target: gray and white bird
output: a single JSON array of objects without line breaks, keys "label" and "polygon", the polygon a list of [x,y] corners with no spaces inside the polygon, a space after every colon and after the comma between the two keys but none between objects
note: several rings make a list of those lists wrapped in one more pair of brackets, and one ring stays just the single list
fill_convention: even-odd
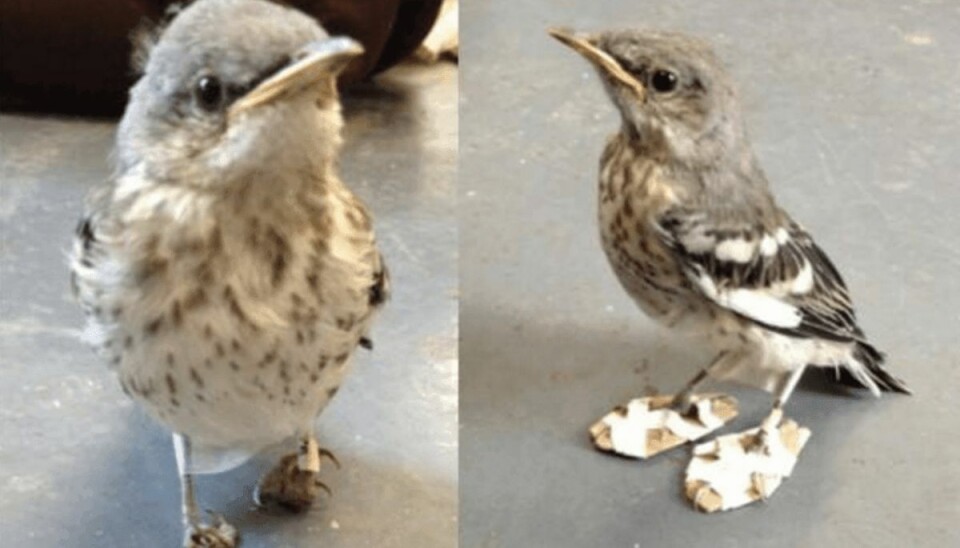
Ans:
[{"label": "gray and white bird", "polygon": [[606,91],[621,115],[621,129],[608,140],[599,165],[599,224],[603,248],[621,284],[647,315],[670,327],[686,328],[705,337],[716,351],[713,360],[676,397],[673,404],[685,410],[694,389],[707,377],[738,379],[774,392],[775,406],[763,426],[775,426],[782,420],[782,409],[807,365],[842,370],[877,396],[881,391],[910,392],[905,384],[882,367],[884,356],[870,343],[858,325],[849,293],[837,269],[809,235],[775,200],[748,141],[733,81],[718,58],[706,43],[682,34],[658,31],[623,30],[586,34],[556,28],[550,34],[585,57],[597,69]]},{"label": "gray and white bird", "polygon": [[337,74],[363,49],[350,38],[329,36],[314,20],[297,11],[261,0],[200,0],[183,9],[142,55],[142,75],[133,88],[116,139],[115,170],[109,185],[95,194],[78,228],[71,261],[73,288],[87,315],[86,337],[107,357],[125,392],[173,432],[181,479],[186,546],[234,546],[236,531],[221,519],[212,524],[201,523],[192,488],[192,474],[230,469],[265,447],[292,438],[300,447],[260,481],[257,500],[303,510],[317,495],[321,455],[314,433],[314,420],[342,385],[357,345],[370,346],[366,335],[376,311],[388,297],[388,279],[366,208],[338,177],[336,167],[341,141],[342,116],[336,85]]}]

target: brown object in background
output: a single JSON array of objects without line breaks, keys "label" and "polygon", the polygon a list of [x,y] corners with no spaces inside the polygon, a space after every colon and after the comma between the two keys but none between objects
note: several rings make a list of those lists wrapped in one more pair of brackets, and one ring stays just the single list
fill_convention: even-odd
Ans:
[{"label": "brown object in background", "polygon": [[355,82],[389,68],[413,53],[430,31],[440,11],[442,0],[293,0],[288,3],[316,17],[328,31],[334,34],[345,34],[358,40],[365,48],[365,54],[349,66],[340,78],[342,83]]},{"label": "brown object in background", "polygon": [[[127,91],[136,79],[130,64],[132,46],[130,35],[145,19],[159,21],[173,0],[136,0],[93,2],[80,2],[65,0],[0,0],[0,109],[95,115],[119,115],[125,105]],[[367,51],[344,72],[340,83],[356,82],[388,68],[412,53],[428,33],[439,12],[441,0],[292,0],[285,3],[316,17],[331,34],[346,34],[358,40]]]}]

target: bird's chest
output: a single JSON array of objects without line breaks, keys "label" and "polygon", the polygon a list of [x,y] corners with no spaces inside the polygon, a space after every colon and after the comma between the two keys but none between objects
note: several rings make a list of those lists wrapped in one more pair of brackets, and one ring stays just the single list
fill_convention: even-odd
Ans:
[{"label": "bird's chest", "polygon": [[181,431],[203,431],[196,417],[207,417],[211,431],[220,431],[233,422],[266,432],[276,424],[290,424],[279,415],[314,415],[336,391],[345,375],[351,354],[371,321],[370,287],[373,279],[372,256],[376,253],[370,227],[345,206],[329,204],[304,216],[304,223],[292,224],[266,214],[222,220],[179,239],[169,232],[152,251],[142,253],[155,266],[140,273],[133,288],[121,296],[113,340],[119,376],[124,389],[162,419]]},{"label": "bird's chest", "polygon": [[674,197],[669,186],[660,180],[659,170],[653,162],[640,160],[630,154],[615,151],[607,153],[601,167],[599,182],[598,221],[602,245],[610,264],[622,285],[648,315],[660,319],[674,316],[677,310],[687,306],[686,282],[669,250],[663,243],[655,228],[656,219],[673,203]]}]

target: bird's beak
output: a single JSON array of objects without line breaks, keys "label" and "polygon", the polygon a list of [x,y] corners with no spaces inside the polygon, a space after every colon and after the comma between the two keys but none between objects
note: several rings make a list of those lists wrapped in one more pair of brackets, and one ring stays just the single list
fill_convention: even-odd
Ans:
[{"label": "bird's beak", "polygon": [[326,77],[336,77],[353,58],[363,53],[363,47],[355,40],[345,37],[334,37],[329,39],[310,43],[299,51],[290,63],[263,81],[231,105],[229,115],[234,116],[239,113],[273,101],[279,98],[291,95],[317,84]]},{"label": "bird's beak", "polygon": [[549,28],[548,33],[554,38],[583,56],[603,73],[632,91],[636,94],[638,100],[644,100],[646,93],[645,86],[623,68],[614,58],[591,42],[590,37],[579,35],[570,29],[564,28]]}]

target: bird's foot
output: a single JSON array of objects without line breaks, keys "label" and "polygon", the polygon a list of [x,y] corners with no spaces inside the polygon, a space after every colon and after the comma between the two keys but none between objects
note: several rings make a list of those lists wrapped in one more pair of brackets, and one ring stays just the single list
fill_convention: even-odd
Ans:
[{"label": "bird's foot", "polygon": [[648,458],[688,442],[699,439],[723,426],[737,416],[738,404],[734,397],[718,394],[690,395],[686,409],[678,408],[676,397],[668,395],[633,399],[625,406],[618,406],[589,429],[594,444],[599,450],[633,458]]},{"label": "bird's foot", "polygon": [[692,459],[686,470],[685,493],[696,509],[709,513],[741,507],[756,501],[768,499],[791,473],[803,448],[810,436],[810,431],[789,419],[782,421],[782,412],[774,412],[760,427],[735,434],[726,435],[695,446]]},{"label": "bird's foot", "polygon": [[201,524],[190,525],[185,533],[184,548],[236,548],[238,540],[237,530],[231,525],[225,521],[223,517],[217,514],[211,514],[213,518],[213,525]]},{"label": "bird's foot", "polygon": [[753,436],[745,435],[742,441],[746,451],[754,452],[769,455],[771,450],[772,444],[776,443],[776,439],[771,439],[780,433],[778,427],[783,420],[783,411],[777,407],[764,420]]},{"label": "bird's foot", "polygon": [[277,465],[262,477],[254,493],[254,500],[258,506],[268,509],[282,508],[294,512],[301,512],[309,508],[321,490],[325,491],[328,495],[332,494],[329,488],[318,479],[320,458],[327,457],[339,468],[339,462],[331,452],[322,448],[316,448],[316,453],[308,456],[296,453],[284,456]]}]

